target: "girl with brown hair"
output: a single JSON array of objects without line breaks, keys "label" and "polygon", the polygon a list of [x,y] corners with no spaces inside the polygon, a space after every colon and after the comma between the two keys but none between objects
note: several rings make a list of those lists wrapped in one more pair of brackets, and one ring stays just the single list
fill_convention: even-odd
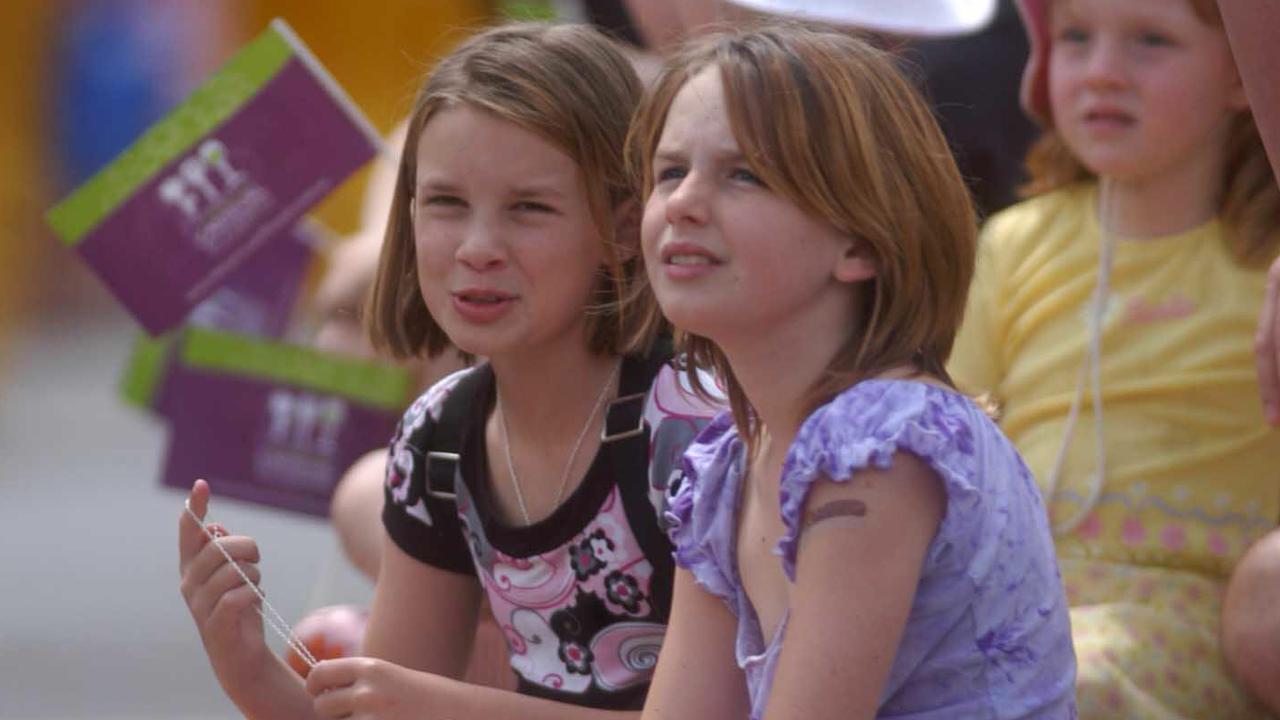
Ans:
[{"label": "girl with brown hair", "polygon": [[659,718],[1072,718],[1074,666],[1066,608],[1040,494],[1011,444],[977,405],[953,389],[944,366],[961,316],[974,261],[976,222],[965,187],[928,108],[883,52],[837,32],[782,26],[712,36],[670,60],[631,131],[647,199],[641,234],[646,273],[693,366],[714,370],[726,386],[733,411],[718,418],[690,445],[680,486],[671,490],[669,520],[678,564],[673,615],[644,716]]},{"label": "girl with brown hair", "polygon": [[[384,541],[362,657],[319,662],[303,682],[267,650],[253,605],[256,598],[196,521],[207,509],[208,486],[198,481],[179,527],[183,591],[221,685],[241,710],[252,718],[590,718],[641,707],[669,613],[672,557],[652,506],[687,443],[712,410],[685,392],[657,337],[661,322],[640,271],[636,201],[624,167],[622,147],[641,87],[625,57],[598,32],[577,26],[511,25],[482,32],[446,57],[431,72],[412,112],[369,312],[374,344],[400,358],[455,349],[486,361],[439,381],[410,407],[390,444],[383,515]],[[504,633],[518,684],[517,693],[462,682],[483,593]],[[258,550],[249,537],[224,537],[218,542],[256,583]]]}]

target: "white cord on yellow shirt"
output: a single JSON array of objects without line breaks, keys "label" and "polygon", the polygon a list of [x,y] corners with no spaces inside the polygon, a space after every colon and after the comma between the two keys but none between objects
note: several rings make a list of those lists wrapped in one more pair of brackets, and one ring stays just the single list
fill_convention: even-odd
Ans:
[{"label": "white cord on yellow shirt", "polygon": [[1094,410],[1096,445],[1096,467],[1088,477],[1088,485],[1083,501],[1073,513],[1061,522],[1052,524],[1054,536],[1064,536],[1076,529],[1088,516],[1095,506],[1100,496],[1106,472],[1106,459],[1101,376],[1102,334],[1108,303],[1116,240],[1113,230],[1114,200],[1109,179],[1101,178],[1100,183],[1099,216],[1100,236],[1100,253],[1098,279],[1088,312],[1088,346],[1063,434],[1063,439],[1046,484],[1046,501],[1052,508],[1076,425],[1087,379],[1090,386]]}]

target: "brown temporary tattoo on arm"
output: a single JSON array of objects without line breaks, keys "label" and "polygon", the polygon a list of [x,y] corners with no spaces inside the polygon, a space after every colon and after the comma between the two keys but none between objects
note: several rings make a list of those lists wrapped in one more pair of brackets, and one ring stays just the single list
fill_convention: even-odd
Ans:
[{"label": "brown temporary tattoo on arm", "polygon": [[849,517],[861,518],[866,516],[868,512],[867,506],[863,501],[855,499],[841,499],[826,503],[811,511],[807,512],[802,527],[802,531],[810,528],[814,525],[823,521],[836,518]]}]

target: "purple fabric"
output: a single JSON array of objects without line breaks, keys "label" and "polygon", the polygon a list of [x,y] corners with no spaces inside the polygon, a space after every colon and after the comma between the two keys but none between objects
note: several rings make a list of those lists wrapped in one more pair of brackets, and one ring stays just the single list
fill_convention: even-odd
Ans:
[{"label": "purple fabric", "polygon": [[[781,515],[786,531],[776,549],[787,577],[794,583],[799,527],[808,491],[817,480],[847,481],[858,469],[890,467],[895,453],[908,452],[928,463],[944,485],[948,500],[946,512],[926,556],[917,593],[876,716],[883,718],[1075,718],[1075,662],[1066,601],[1040,494],[1021,458],[998,428],[968,398],[944,388],[912,381],[870,380],[855,385],[809,416],[801,427],[784,463],[780,492]],[[668,515],[677,563],[689,570],[703,587],[726,602],[738,618],[736,656],[747,680],[753,719],[762,718],[789,618],[784,614],[775,636],[766,643],[757,617],[737,575],[735,538],[744,446],[726,412],[708,425],[684,455],[684,480],[672,491]]]}]

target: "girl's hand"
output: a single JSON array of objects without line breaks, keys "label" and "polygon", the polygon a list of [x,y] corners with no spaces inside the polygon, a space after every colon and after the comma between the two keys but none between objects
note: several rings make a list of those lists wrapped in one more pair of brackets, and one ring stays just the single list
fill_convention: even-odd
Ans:
[{"label": "girl's hand", "polygon": [[358,657],[322,661],[311,670],[306,682],[307,691],[313,696],[315,713],[326,718],[350,718],[354,720],[430,720],[444,716],[439,704],[442,687],[435,687],[444,679],[431,674],[414,671],[389,662],[372,658]]},{"label": "girl's hand", "polygon": [[1280,258],[1276,258],[1269,269],[1267,286],[1254,344],[1256,367],[1263,408],[1267,422],[1273,425],[1280,425]]},{"label": "girl's hand", "polygon": [[[214,544],[210,542],[203,529],[184,509],[179,518],[180,590],[199,631],[206,652],[221,684],[230,695],[263,677],[261,672],[271,655],[263,637],[262,619],[257,611],[258,598]],[[230,536],[216,523],[209,528],[255,586],[259,581],[259,551],[252,537]],[[189,496],[190,509],[203,520],[211,493],[206,481],[197,480]]]}]

